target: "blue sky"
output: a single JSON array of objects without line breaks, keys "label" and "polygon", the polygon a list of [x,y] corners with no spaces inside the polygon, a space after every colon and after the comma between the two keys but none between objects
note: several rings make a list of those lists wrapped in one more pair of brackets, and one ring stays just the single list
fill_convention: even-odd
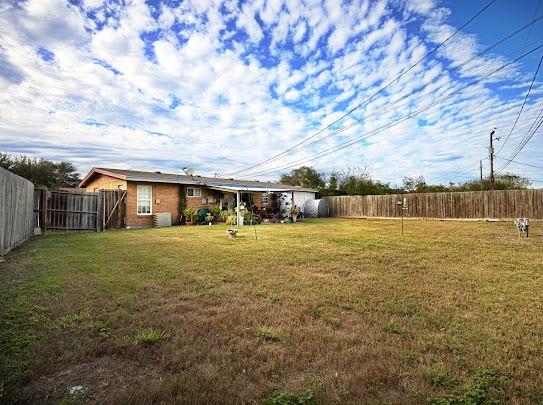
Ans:
[{"label": "blue sky", "polygon": [[[73,161],[82,173],[95,166],[180,172],[182,167],[195,167],[198,174],[230,174],[272,157],[310,136],[362,102],[437,45],[485,5],[486,1],[427,0],[355,1],[193,1],[13,0],[0,3],[0,151]],[[455,171],[486,157],[489,132],[495,127],[502,140],[507,136],[523,101],[543,48],[493,74],[498,68],[543,43],[543,19],[488,53],[480,54],[487,47],[543,13],[543,6],[536,0],[499,0],[443,47],[352,114],[296,149],[253,169],[240,171],[237,176],[276,179],[280,173],[305,162],[324,172],[366,167],[372,177],[399,185],[404,176],[424,175],[428,181],[458,181],[477,176],[478,166],[461,172]],[[539,74],[517,126],[499,154],[506,158],[515,149],[543,106],[542,70]],[[542,167],[543,137],[539,131],[515,160]],[[506,169],[537,179],[543,179],[543,169],[513,163]],[[436,105],[419,113],[414,112],[437,100]],[[505,161],[497,159],[496,167],[499,171]]]}]

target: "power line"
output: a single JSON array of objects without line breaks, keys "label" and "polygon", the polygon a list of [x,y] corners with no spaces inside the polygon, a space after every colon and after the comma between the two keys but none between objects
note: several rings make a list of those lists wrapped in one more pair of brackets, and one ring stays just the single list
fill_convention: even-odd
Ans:
[{"label": "power line", "polygon": [[[450,98],[466,88],[471,86],[482,80],[487,78],[495,74],[541,48],[543,44],[541,44],[513,60],[501,66],[485,76],[473,80],[467,84],[451,93],[436,100],[435,101],[408,114],[403,117],[360,136],[331,148],[325,150],[317,154],[313,157],[309,159],[296,161],[282,167],[269,169],[256,173],[251,173],[250,176],[256,176],[278,172],[319,158],[352,145],[363,139],[365,139],[400,123]],[[248,176],[239,176],[243,178]]]},{"label": "power line", "polygon": [[510,159],[499,156],[494,156],[500,159],[505,160],[510,162],[519,164],[535,168],[542,169],[543,169],[543,166],[538,166],[531,164]]},{"label": "power line", "polygon": [[484,158],[482,159],[478,159],[478,160],[463,167],[454,171],[438,177],[433,180],[432,182],[436,183],[440,183],[441,182],[445,179],[450,179],[462,173],[466,173],[467,172],[472,168],[478,165],[479,165],[480,161],[488,158]]},{"label": "power line", "polygon": [[468,25],[491,6],[497,0],[492,0],[442,42],[427,53],[419,60],[401,73],[395,78],[368,98],[328,125],[305,139],[284,151],[256,164],[247,167],[233,172],[227,173],[224,175],[231,175],[246,171],[259,166],[287,153],[308,141],[328,129],[366,104],[376,96],[396,82],[443,46],[459,32]]},{"label": "power line", "polygon": [[[527,46],[527,44],[530,36],[531,34],[532,28],[531,26],[527,34],[523,48],[523,51]],[[535,19],[541,3],[541,0],[539,0],[534,11],[533,18],[534,19]]]},{"label": "power line", "polygon": [[[535,128],[530,132],[530,130],[521,141],[515,150],[508,159],[505,159],[509,161],[498,171],[502,172],[511,162],[522,150],[535,134],[543,123],[543,115],[539,120],[539,122],[537,121],[539,117],[535,120],[531,127]],[[534,126],[535,123],[535,127]]]},{"label": "power line", "polygon": [[[456,67],[460,67],[466,64],[473,59],[483,54],[489,50],[502,43],[514,36],[525,29],[529,26],[535,22],[533,22],[523,26],[507,36],[503,38],[487,48],[481,53],[465,61]],[[434,80],[430,80],[423,85],[421,89],[418,89],[399,98],[388,104],[392,105],[406,98],[430,84]],[[345,126],[330,134],[330,136],[336,135],[345,131],[358,125],[359,124],[355,122]],[[365,117],[366,119],[377,114],[381,110],[388,107],[386,104],[372,113]],[[316,140],[305,146],[307,147],[319,142],[319,140]],[[436,80],[443,76],[449,72],[445,72],[436,78]],[[518,54],[518,50],[509,54],[511,55]],[[256,175],[251,173],[243,177],[245,177]],[[543,16],[541,16],[535,20],[538,21],[543,18]],[[266,171],[271,169],[262,169]]]},{"label": "power line", "polygon": [[539,63],[535,72],[533,78],[522,105],[516,118],[512,127],[504,141],[501,145],[497,153],[500,153],[503,148],[507,142],[512,133],[516,126],[528,99],[529,96],[537,76],[543,60],[543,55],[540,59]]},{"label": "power line", "polygon": [[[365,122],[367,122],[373,117],[384,110],[386,111],[392,106],[425,89],[429,85],[436,82],[443,77],[448,75],[450,71],[446,70],[440,74],[422,84],[420,87],[393,101],[389,102],[378,108],[371,113],[363,117]],[[458,69],[468,64],[475,59],[484,55],[484,54],[515,36],[539,20],[543,19],[543,15],[520,28],[488,47],[484,50],[461,63],[450,68],[451,69]],[[362,124],[362,122],[354,117],[352,118],[357,121],[344,126],[328,135],[329,136],[335,135]],[[318,138],[303,147],[307,148],[322,141],[324,138]],[[507,56],[513,56],[524,49],[519,49],[506,55]],[[473,73],[478,73],[483,69],[478,69]],[[406,105],[404,103],[399,106]]]}]

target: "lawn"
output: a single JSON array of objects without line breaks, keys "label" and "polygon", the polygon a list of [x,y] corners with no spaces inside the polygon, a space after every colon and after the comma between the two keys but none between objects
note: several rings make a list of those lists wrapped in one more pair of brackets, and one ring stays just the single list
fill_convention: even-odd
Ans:
[{"label": "lawn", "polygon": [[402,238],[399,221],[326,219],[298,223],[257,226],[258,241],[251,226],[242,228],[239,239],[227,239],[224,226],[179,227],[97,233],[50,234],[32,240],[0,262],[0,401],[86,403],[340,403],[542,403],[543,395],[543,223],[533,222],[529,239],[519,239],[510,221],[494,223],[438,221],[406,221],[406,232]]}]

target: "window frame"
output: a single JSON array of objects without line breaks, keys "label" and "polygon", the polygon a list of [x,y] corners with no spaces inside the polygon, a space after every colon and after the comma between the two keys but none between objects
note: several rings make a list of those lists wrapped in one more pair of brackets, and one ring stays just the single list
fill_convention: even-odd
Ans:
[{"label": "window frame", "polygon": [[[137,185],[136,207],[136,212],[138,216],[151,216],[153,212],[152,202],[153,200],[153,187],[150,185],[145,185],[139,184],[141,185]],[[149,213],[140,213],[140,201],[148,201],[149,203]],[[148,200],[143,198],[144,197],[140,197],[140,188],[146,188],[150,190],[149,196]]]},{"label": "window frame", "polygon": [[263,205],[267,205],[269,204],[269,200],[270,194],[269,192],[263,192],[261,196],[261,202]]},{"label": "window frame", "polygon": [[[201,188],[197,187],[187,187],[187,189],[186,194],[188,198],[202,198],[202,193]],[[189,195],[189,190],[193,190],[193,195]],[[195,191],[198,190],[198,195],[196,195],[194,191]]]}]

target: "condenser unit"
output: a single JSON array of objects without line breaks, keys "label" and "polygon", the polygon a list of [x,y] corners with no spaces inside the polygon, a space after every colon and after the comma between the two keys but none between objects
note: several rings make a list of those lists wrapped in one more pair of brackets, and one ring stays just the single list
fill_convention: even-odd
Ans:
[{"label": "condenser unit", "polygon": [[167,212],[164,212],[160,213],[155,213],[153,216],[153,223],[154,227],[167,227],[172,225],[171,217],[171,213]]}]

